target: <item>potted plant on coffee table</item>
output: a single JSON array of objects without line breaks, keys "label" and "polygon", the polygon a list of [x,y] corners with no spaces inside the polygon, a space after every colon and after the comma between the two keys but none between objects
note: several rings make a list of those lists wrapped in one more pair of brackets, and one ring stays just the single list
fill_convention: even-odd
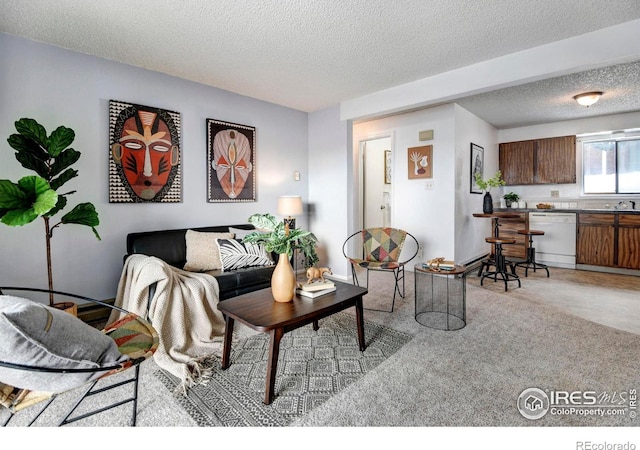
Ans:
[{"label": "potted plant on coffee table", "polygon": [[299,229],[289,229],[282,220],[277,220],[272,214],[254,214],[247,220],[257,229],[243,238],[243,242],[264,245],[265,250],[279,255],[278,262],[272,276],[271,288],[275,301],[286,302],[291,301],[295,294],[296,280],[290,263],[290,259],[295,249],[303,254],[305,268],[311,267],[319,261],[316,250],[317,239],[313,233]]},{"label": "potted plant on coffee table", "polygon": [[[32,222],[40,216],[44,222],[48,281],[49,291],[53,290],[53,283],[51,249],[51,240],[54,230],[63,224],[76,224],[89,226],[98,240],[100,237],[95,227],[99,225],[98,215],[92,203],[80,203],[61,217],[58,222],[52,224],[53,217],[67,206],[67,197],[77,191],[59,192],[62,186],[78,175],[78,171],[70,167],[79,160],[81,153],[69,147],[75,138],[75,131],[62,125],[48,135],[44,127],[35,120],[28,118],[22,118],[14,123],[18,134],[12,134],[8,139],[9,145],[16,151],[15,157],[24,168],[34,171],[38,175],[22,177],[17,183],[6,180],[0,180],[0,221],[9,226],[22,226]],[[54,303],[54,296],[50,293],[49,300],[50,305],[65,309],[70,306],[66,304],[59,306]],[[75,311],[75,305],[71,307]]]}]

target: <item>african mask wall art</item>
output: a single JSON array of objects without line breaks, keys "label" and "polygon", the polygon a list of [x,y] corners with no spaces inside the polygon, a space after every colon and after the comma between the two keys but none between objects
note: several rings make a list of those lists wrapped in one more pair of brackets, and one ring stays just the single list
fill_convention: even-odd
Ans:
[{"label": "african mask wall art", "polygon": [[207,138],[208,202],[244,202],[256,200],[255,144],[255,128],[232,123],[207,119]]},{"label": "african mask wall art", "polygon": [[181,170],[181,154],[180,150],[181,134],[180,114],[176,112],[145,106],[126,103],[112,100],[109,107],[110,134],[109,181],[109,201],[113,203],[178,202],[182,201]]}]

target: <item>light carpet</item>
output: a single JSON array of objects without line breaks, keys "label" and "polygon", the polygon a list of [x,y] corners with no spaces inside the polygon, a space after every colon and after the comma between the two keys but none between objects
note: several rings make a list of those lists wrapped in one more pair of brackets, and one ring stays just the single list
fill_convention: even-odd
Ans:
[{"label": "light carpet", "polygon": [[[177,401],[200,426],[283,426],[314,409],[374,369],[411,339],[411,335],[369,322],[365,322],[365,340],[367,347],[364,352],[359,351],[355,318],[347,313],[338,313],[319,321],[319,331],[314,331],[310,324],[283,335],[277,370],[273,402],[269,406],[263,403],[269,346],[269,335],[261,333],[240,340],[232,345],[231,364],[227,370],[222,370],[219,358],[212,358],[204,364],[212,368],[211,380],[205,385],[199,385],[190,389],[186,396],[178,396]],[[155,374],[172,393],[179,381],[166,371],[158,369]]]},{"label": "light carpet", "polygon": [[[537,293],[533,286],[539,282],[549,285],[542,295],[552,295],[557,282],[558,271],[553,271],[550,279],[531,278],[522,280],[523,288],[504,291],[504,285],[491,282],[480,288],[475,272],[469,276],[467,286],[467,325],[459,331],[443,331],[423,327],[413,320],[414,311],[413,274],[407,274],[407,297],[397,302],[394,313],[366,312],[365,318],[416,336],[374,371],[306,415],[293,422],[291,426],[407,426],[564,427],[569,426],[606,427],[636,427],[640,425],[636,410],[630,410],[630,392],[640,390],[640,336],[583,319],[536,300]],[[604,399],[602,403],[624,402],[616,415],[606,413],[612,409],[603,407],[604,415],[563,411],[534,420],[523,417],[517,409],[518,396],[528,388],[538,388],[549,394],[560,391],[581,393],[586,391],[595,392]],[[379,301],[384,292],[391,294],[390,282],[372,278],[372,299],[364,298],[365,306]],[[625,281],[620,279],[621,290],[613,287],[595,301],[605,304],[617,296],[633,295],[638,300],[638,290],[627,294]],[[570,292],[555,292],[556,296],[584,296],[591,286],[574,284]],[[532,301],[523,299],[526,290]]]},{"label": "light carpet", "polygon": [[[640,389],[640,279],[636,277],[554,269],[550,278],[535,275],[523,280],[522,287],[504,292],[504,286],[490,281],[480,288],[477,276],[469,276],[467,287],[467,326],[461,330],[448,332],[427,328],[414,321],[413,273],[407,272],[407,298],[398,299],[393,314],[365,311],[365,320],[415,337],[369,372],[307,413],[292,420],[288,426],[373,427],[377,426],[446,427],[579,427],[580,436],[586,437],[581,427],[615,427],[616,435],[640,425],[638,418],[631,418],[628,409],[625,415],[609,416],[546,415],[538,420],[525,419],[517,410],[517,398],[525,388],[536,387],[549,391],[589,390],[613,394]],[[154,374],[159,367],[151,360],[143,363],[137,424],[142,427],[193,427],[199,425]],[[370,293],[364,299],[365,306],[390,304],[393,285],[391,274],[381,274],[371,278]],[[129,418],[129,408],[121,407],[78,423],[82,427],[115,425],[126,426]],[[238,325],[234,331],[242,339],[253,332]]]}]

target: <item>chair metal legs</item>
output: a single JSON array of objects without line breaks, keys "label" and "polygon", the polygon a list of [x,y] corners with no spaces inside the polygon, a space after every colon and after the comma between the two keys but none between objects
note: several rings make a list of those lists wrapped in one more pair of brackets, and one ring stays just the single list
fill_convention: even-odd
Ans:
[{"label": "chair metal legs", "polygon": [[[369,274],[370,270],[385,272],[392,272],[394,276],[395,283],[394,284],[394,291],[392,301],[391,309],[387,310],[370,308],[362,308],[370,311],[386,312],[391,313],[394,309],[396,297],[396,294],[400,295],[401,298],[405,298],[405,279],[404,264],[398,268],[390,270],[380,269],[365,269],[367,274],[366,286],[368,289],[369,281]],[[354,265],[352,263],[351,267],[352,271],[352,277],[354,284],[360,286],[357,276],[356,270]],[[400,289],[400,280],[402,283],[402,289]]]},{"label": "chair metal legs", "polygon": [[[67,413],[57,424],[57,426],[63,426],[114,408],[124,404],[132,402],[132,416],[130,426],[136,427],[137,415],[137,410],[138,388],[140,364],[132,368],[135,371],[134,375],[122,381],[114,383],[99,389],[93,389],[100,380],[100,379],[94,381],[86,387],[81,396]],[[70,418],[70,417],[83,401],[91,396],[111,390],[129,383],[133,383],[133,393],[127,398],[104,407],[95,409],[81,415]],[[53,395],[46,403],[38,413],[31,421],[28,426],[32,426],[47,409],[57,396]],[[12,413],[2,425],[3,427],[7,425],[15,415]]]},{"label": "chair metal legs", "polygon": [[[90,385],[64,418],[59,422],[58,426],[66,425],[91,416],[111,409],[127,403],[133,402],[132,418],[129,426],[136,427],[137,413],[137,407],[138,387],[140,364],[134,367],[135,372],[134,376],[120,382],[115,383],[99,389],[93,390],[99,380],[97,380]],[[87,398],[100,393],[114,389],[118,387],[129,383],[133,383],[133,392],[131,396],[125,399],[112,404],[105,407],[93,410],[85,414],[74,417],[70,419],[69,418],[79,405]]]}]

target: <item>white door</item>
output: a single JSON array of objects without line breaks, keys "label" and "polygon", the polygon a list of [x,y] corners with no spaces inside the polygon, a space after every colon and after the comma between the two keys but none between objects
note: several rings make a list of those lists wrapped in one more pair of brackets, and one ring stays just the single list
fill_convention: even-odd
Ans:
[{"label": "white door", "polygon": [[362,214],[363,228],[391,226],[392,201],[391,186],[389,176],[392,172],[390,165],[393,159],[391,152],[391,137],[382,137],[363,141],[361,145],[362,164],[361,181],[362,203],[363,207]]}]

